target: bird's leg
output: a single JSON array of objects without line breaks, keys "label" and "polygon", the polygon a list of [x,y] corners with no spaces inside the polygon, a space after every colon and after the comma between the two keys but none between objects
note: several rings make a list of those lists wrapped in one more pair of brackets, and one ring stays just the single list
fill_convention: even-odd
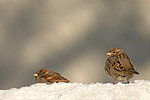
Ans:
[{"label": "bird's leg", "polygon": [[127,80],[127,84],[129,84],[130,83],[128,78]]},{"label": "bird's leg", "polygon": [[116,78],[113,83],[115,86],[116,82]]}]

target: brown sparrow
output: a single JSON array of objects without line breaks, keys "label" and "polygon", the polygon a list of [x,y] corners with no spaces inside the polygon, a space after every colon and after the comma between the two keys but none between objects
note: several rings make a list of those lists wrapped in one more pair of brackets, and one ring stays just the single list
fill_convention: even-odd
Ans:
[{"label": "brown sparrow", "polygon": [[67,83],[70,82],[70,81],[63,77],[58,73],[51,71],[47,69],[40,69],[39,71],[32,75],[35,76],[35,83],[44,83],[49,84],[63,82]]},{"label": "brown sparrow", "polygon": [[111,48],[108,53],[105,53],[109,56],[108,57],[105,63],[105,72],[106,72],[109,77],[110,75],[110,77],[115,79],[113,83],[114,84],[116,84],[116,80],[125,81],[126,79],[127,83],[129,83],[129,79],[133,77],[133,74],[139,74],[139,72],[135,71],[135,69],[134,65],[129,58],[124,52],[124,51],[118,48]]}]

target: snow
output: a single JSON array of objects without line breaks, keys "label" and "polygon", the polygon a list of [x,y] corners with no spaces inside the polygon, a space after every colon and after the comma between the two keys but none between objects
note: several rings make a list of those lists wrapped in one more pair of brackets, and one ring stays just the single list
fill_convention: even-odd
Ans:
[{"label": "snow", "polygon": [[0,90],[0,100],[149,100],[150,98],[150,81],[148,80],[134,80],[136,81],[129,83],[131,84],[124,84],[120,82],[115,85],[114,85],[111,83],[93,83],[89,84],[75,83],[56,83],[49,85],[43,83],[33,84],[34,85],[18,88],[20,89],[14,88],[6,90]]}]

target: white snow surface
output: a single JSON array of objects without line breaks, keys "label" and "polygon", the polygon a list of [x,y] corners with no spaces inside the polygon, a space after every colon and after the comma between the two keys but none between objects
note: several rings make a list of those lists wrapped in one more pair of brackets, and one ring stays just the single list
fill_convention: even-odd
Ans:
[{"label": "white snow surface", "polygon": [[0,100],[150,100],[150,81],[148,80],[134,80],[136,81],[129,83],[131,84],[124,84],[120,82],[115,85],[114,85],[111,83],[93,83],[89,84],[75,83],[56,83],[49,85],[43,83],[33,84],[34,85],[18,88],[20,89],[14,88],[6,90],[0,90]]}]

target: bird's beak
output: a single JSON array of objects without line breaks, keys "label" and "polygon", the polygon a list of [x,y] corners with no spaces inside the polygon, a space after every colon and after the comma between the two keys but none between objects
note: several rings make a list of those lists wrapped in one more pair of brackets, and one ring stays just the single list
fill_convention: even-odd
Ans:
[{"label": "bird's beak", "polygon": [[106,55],[111,56],[111,53],[107,52]]},{"label": "bird's beak", "polygon": [[36,77],[39,75],[36,73],[34,74],[32,75]]}]

